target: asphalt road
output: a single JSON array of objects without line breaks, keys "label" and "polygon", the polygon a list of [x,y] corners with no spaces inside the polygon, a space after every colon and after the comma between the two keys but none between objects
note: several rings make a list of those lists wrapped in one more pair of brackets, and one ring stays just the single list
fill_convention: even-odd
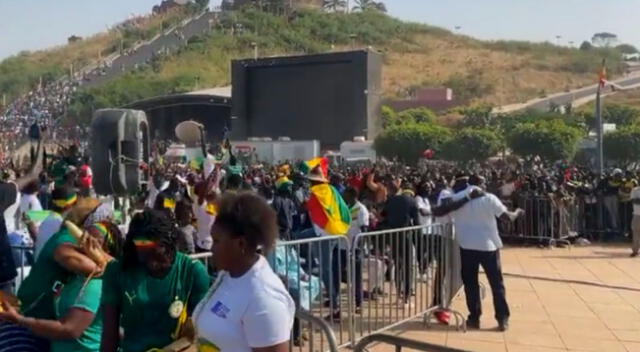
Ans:
[{"label": "asphalt road", "polygon": [[80,84],[84,87],[91,87],[100,85],[126,72],[132,71],[138,66],[151,62],[154,56],[166,51],[174,52],[185,45],[189,39],[195,36],[206,34],[210,29],[210,19],[212,22],[216,13],[208,12],[197,18],[193,19],[184,26],[178,26],[177,29],[167,34],[163,34],[154,40],[138,48],[133,52],[126,55],[121,55],[112,62],[110,67],[96,70],[85,76],[85,80]]},{"label": "asphalt road", "polygon": [[[541,100],[525,106],[522,108],[531,108],[541,110],[548,110],[552,105],[561,106],[576,100],[579,99],[594,95],[597,93],[597,84],[592,86],[565,93]],[[640,84],[640,76],[634,76],[632,77],[611,81],[623,87]],[[610,92],[609,88],[605,88],[605,92]]]}]

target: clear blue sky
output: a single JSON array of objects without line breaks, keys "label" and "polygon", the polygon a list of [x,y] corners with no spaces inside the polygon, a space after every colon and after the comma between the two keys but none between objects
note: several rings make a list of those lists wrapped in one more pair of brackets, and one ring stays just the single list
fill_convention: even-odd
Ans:
[{"label": "clear blue sky", "polygon": [[[562,36],[561,43],[565,45],[570,41],[578,43],[590,38],[593,33],[603,31],[616,33],[621,40],[640,47],[640,34],[638,18],[640,11],[640,0],[439,0],[384,0],[392,15],[403,19],[436,25],[450,29],[461,25],[461,33],[484,39],[514,39],[556,42],[556,35]],[[84,36],[105,30],[106,26],[119,22],[132,14],[148,13],[159,0],[0,0],[0,59],[17,53],[22,50],[31,50],[44,48],[65,43],[67,37],[73,34]],[[215,4],[221,0],[211,0]]]}]

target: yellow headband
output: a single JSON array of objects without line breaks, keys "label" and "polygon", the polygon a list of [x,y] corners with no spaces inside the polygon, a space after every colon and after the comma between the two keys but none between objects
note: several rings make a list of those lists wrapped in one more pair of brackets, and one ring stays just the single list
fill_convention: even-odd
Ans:
[{"label": "yellow headband", "polygon": [[60,208],[65,208],[74,204],[77,200],[77,196],[78,195],[74,194],[73,195],[66,199],[56,199],[52,200],[52,203],[56,206]]}]

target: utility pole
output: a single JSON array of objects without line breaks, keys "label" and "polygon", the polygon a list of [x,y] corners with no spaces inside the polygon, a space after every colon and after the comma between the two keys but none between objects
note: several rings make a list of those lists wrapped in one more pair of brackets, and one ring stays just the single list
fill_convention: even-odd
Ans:
[{"label": "utility pole", "polygon": [[253,48],[254,54],[254,60],[258,60],[259,55],[258,52],[258,44],[256,42],[252,42],[251,44]]},{"label": "utility pole", "polygon": [[606,59],[602,59],[602,66],[600,74],[596,97],[596,103],[595,110],[597,129],[597,161],[598,173],[601,178],[604,174],[604,166],[603,143],[603,138],[604,130],[603,132],[602,109],[602,100],[601,91],[604,86],[606,78]]},{"label": "utility pole", "polygon": [[597,161],[598,173],[602,178],[604,170],[603,144],[603,129],[602,112],[601,91],[598,87],[596,98],[596,105],[595,109],[597,128]]}]

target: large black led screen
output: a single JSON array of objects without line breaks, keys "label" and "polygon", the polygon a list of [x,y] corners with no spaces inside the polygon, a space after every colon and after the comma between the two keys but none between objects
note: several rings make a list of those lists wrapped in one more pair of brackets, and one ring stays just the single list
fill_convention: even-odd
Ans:
[{"label": "large black led screen", "polygon": [[344,141],[352,140],[354,136],[367,136],[368,121],[368,69],[366,52],[344,53],[253,61],[234,62],[233,98],[234,124],[234,136],[242,138],[247,137],[289,137],[294,140],[305,140],[316,139],[320,140],[324,148],[335,147]]}]

